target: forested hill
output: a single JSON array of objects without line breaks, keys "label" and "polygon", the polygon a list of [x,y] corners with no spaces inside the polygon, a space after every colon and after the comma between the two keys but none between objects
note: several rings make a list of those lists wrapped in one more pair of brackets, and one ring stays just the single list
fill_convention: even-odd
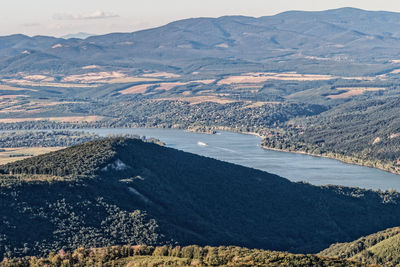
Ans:
[{"label": "forested hill", "polygon": [[44,255],[59,249],[75,249],[79,247],[98,247],[125,244],[161,245],[165,244],[236,245],[248,247],[311,253],[318,252],[336,242],[350,241],[365,235],[400,224],[400,194],[395,192],[377,192],[332,186],[318,187],[302,183],[293,183],[276,175],[184,152],[135,139],[119,138],[110,138],[90,142],[48,154],[6,165],[0,167],[2,171],[0,191],[0,215],[2,219],[0,230],[0,256]]}]

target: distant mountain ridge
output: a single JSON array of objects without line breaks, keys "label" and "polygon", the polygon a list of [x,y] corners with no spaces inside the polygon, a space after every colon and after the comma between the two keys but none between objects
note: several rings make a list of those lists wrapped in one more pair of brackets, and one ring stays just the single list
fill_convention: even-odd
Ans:
[{"label": "distant mountain ridge", "polygon": [[[50,71],[57,72],[61,68],[78,71],[80,67],[93,64],[112,66],[116,68],[128,67],[135,68],[151,63],[159,66],[171,66],[182,70],[193,64],[193,60],[229,59],[235,62],[245,61],[263,64],[279,59],[284,61],[301,60],[310,60],[310,57],[324,58],[338,61],[343,60],[351,62],[385,61],[397,59],[400,52],[400,13],[369,11],[351,8],[338,9],[318,12],[290,11],[276,15],[256,18],[241,16],[228,16],[216,18],[197,18],[181,20],[156,28],[130,33],[113,33],[105,35],[88,37],[84,40],[59,38],[39,36],[31,37],[16,35],[0,37],[0,73],[14,72],[33,61],[41,61],[41,67],[31,67],[30,71]],[[35,53],[21,55],[24,50],[42,52],[44,58],[34,58]],[[54,56],[54,60],[46,60],[50,56]],[[19,68],[11,66],[10,61]]]}]

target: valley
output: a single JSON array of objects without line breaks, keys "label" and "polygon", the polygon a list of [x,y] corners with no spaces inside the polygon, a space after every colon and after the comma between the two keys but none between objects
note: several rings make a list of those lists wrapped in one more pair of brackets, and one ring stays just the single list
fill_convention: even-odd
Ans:
[{"label": "valley", "polygon": [[341,8],[317,12],[291,11],[264,17],[231,16],[183,19],[155,28],[134,32],[91,35],[84,39],[14,34],[0,38],[0,266],[36,265],[63,266],[101,265],[108,266],[188,265],[299,266],[394,266],[400,262],[398,258],[400,167],[400,13],[371,11],[352,8]]}]

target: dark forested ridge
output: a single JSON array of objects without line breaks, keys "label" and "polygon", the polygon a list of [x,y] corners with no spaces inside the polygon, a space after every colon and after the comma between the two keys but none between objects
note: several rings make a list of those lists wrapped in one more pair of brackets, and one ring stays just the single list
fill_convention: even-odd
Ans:
[{"label": "dark forested ridge", "polygon": [[294,183],[272,174],[187,153],[134,139],[113,138],[93,141],[77,146],[1,166],[2,171],[0,193],[1,198],[0,209],[3,222],[0,232],[0,252],[2,256],[44,255],[58,249],[75,249],[79,247],[94,247],[124,244],[235,245],[248,247],[311,253],[317,252],[336,242],[350,241],[367,234],[398,225],[400,212],[400,194],[395,192],[376,192],[360,189],[331,186],[318,187],[302,183]]},{"label": "dark forested ridge", "polygon": [[267,251],[263,250],[242,248],[233,246],[227,247],[212,247],[208,246],[204,247],[195,246],[195,245],[182,247],[178,246],[152,246],[140,245],[130,246],[126,245],[124,246],[118,246],[86,249],[80,248],[72,252],[61,250],[57,252],[52,252],[45,258],[30,257],[7,259],[0,263],[0,267],[29,266],[120,266],[211,266],[319,266],[328,266],[332,267],[347,266],[369,266],[355,261],[331,258],[313,255],[292,254],[284,252]]}]

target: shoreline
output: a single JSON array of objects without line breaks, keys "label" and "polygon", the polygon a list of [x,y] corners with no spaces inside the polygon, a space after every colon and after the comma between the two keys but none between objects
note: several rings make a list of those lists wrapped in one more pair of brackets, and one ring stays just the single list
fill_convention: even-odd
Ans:
[{"label": "shoreline", "polygon": [[[300,151],[296,151],[284,149],[279,149],[265,146],[260,143],[260,147],[266,150],[270,150],[275,151],[288,153],[308,155],[310,156],[330,159],[335,160],[347,164],[361,166],[379,170],[383,171],[397,175],[400,175],[400,168],[397,172],[395,169],[396,167],[392,165],[387,165],[387,167],[381,167],[368,164],[362,163],[362,159],[357,158],[349,156],[344,156],[338,157],[334,152],[330,155],[322,154],[323,155],[311,153],[299,150]],[[214,131],[226,131],[235,133],[251,135],[259,137],[261,140],[266,137],[256,132],[245,132],[231,128],[227,127],[209,127]],[[208,134],[215,134],[208,132],[204,132],[199,129],[191,129],[190,132],[194,132]],[[187,131],[184,127],[179,129],[183,129]],[[385,165],[384,162],[380,164]],[[148,128],[147,126],[143,128]]]},{"label": "shoreline", "polygon": [[[131,125],[127,127],[84,127],[72,128],[50,129],[43,129],[43,131],[61,130],[61,131],[93,129],[115,129],[119,128],[123,129],[132,128],[159,129],[175,129],[182,130],[188,132],[207,134],[211,135],[217,133],[217,131],[225,131],[235,133],[250,135],[256,136],[262,140],[265,136],[253,131],[241,131],[240,129],[222,126],[209,126],[187,127],[180,125],[172,125],[168,127],[167,125],[161,125],[153,127],[149,127],[143,126],[137,124],[135,125]],[[309,155],[309,156],[326,158],[339,161],[343,163],[371,168],[383,171],[397,175],[400,175],[400,168],[397,172],[394,168],[397,168],[392,165],[387,165],[387,167],[381,167],[363,163],[361,159],[348,156],[341,155],[341,157],[336,156],[332,151],[332,155],[321,154],[316,154],[303,151],[295,151],[291,150],[274,148],[262,145],[262,142],[260,142],[260,146],[262,149],[281,152],[297,154]],[[0,130],[0,132],[37,131],[42,131],[39,129],[22,129],[17,130]]]},{"label": "shoreline", "polygon": [[391,170],[383,167],[373,166],[368,164],[360,163],[361,159],[356,158],[347,156],[343,156],[348,160],[334,156],[324,155],[325,154],[320,155],[303,151],[296,151],[281,149],[273,148],[266,146],[260,145],[263,149],[275,151],[288,153],[299,154],[307,155],[315,157],[324,158],[335,160],[351,165],[355,165],[359,166],[366,167],[383,171],[397,175],[400,175],[400,171]]}]

